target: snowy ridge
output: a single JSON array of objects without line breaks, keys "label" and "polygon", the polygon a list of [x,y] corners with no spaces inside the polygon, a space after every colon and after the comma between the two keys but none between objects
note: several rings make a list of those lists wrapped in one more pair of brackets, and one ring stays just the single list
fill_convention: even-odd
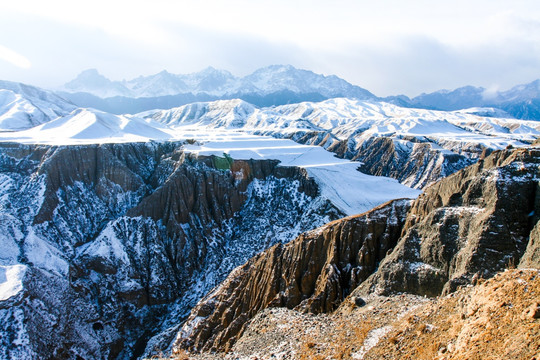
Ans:
[{"label": "snowy ridge", "polygon": [[196,103],[169,110],[148,111],[139,115],[164,123],[173,128],[188,125],[195,125],[216,128],[237,128],[241,126],[247,131],[262,133],[266,132],[270,133],[275,132],[285,134],[300,131],[328,131],[343,140],[351,136],[390,136],[394,137],[413,136],[439,138],[458,142],[483,144],[491,148],[498,149],[511,145],[522,146],[526,142],[531,142],[540,136],[540,122],[477,116],[464,111],[451,112],[405,108],[382,102],[353,100],[341,98],[336,98],[317,103],[308,102],[258,109],[240,100],[228,100],[206,103]]},{"label": "snowy ridge", "polygon": [[51,92],[43,90],[23,84],[5,81],[0,81],[0,131],[11,131],[27,129],[44,123],[67,114],[77,108],[72,104]]},{"label": "snowy ridge", "polygon": [[219,128],[241,128],[245,126],[248,119],[259,110],[252,105],[242,100],[234,99],[236,100],[223,100],[212,102],[200,102],[191,104],[165,111],[148,111],[137,115],[142,117],[151,118],[157,122],[174,127],[181,125],[192,125],[205,126]]},{"label": "snowy ridge", "polygon": [[[496,91],[480,87],[466,86],[452,90],[440,90],[410,98],[404,95],[378,97],[366,90],[334,75],[326,76],[306,70],[297,69],[290,65],[272,65],[257,70],[251,74],[243,77],[236,77],[229,72],[210,67],[199,72],[188,74],[172,74],[166,71],[147,76],[140,76],[132,80],[112,81],[100,74],[94,69],[84,71],[75,79],[69,82],[58,90],[64,91],[65,96],[85,107],[98,107],[103,110],[115,109],[116,113],[141,111],[153,108],[144,99],[153,99],[160,107],[171,108],[180,103],[172,102],[168,97],[179,97],[174,101],[179,101],[183,104],[196,101],[241,98],[262,106],[279,105],[308,100],[315,101],[340,97],[345,97],[354,99],[383,101],[410,108],[434,109],[448,111],[480,108],[476,115],[492,117],[513,117],[523,119],[540,120],[540,80],[516,86],[506,91]],[[125,98],[138,99],[137,104],[126,104]],[[84,94],[101,98],[102,102],[83,96]],[[79,96],[69,95],[80,92]]]},{"label": "snowy ridge", "polygon": [[115,115],[92,109],[77,109],[65,117],[61,117],[30,129],[22,131],[0,134],[0,141],[12,141],[24,143],[35,143],[60,145],[104,143],[142,142],[152,140],[165,140],[173,138],[170,130],[163,125],[144,120],[140,118],[126,115]]}]

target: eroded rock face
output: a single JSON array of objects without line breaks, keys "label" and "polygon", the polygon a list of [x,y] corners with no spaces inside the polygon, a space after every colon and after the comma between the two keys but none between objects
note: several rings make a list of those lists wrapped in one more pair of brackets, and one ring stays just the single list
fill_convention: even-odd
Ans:
[{"label": "eroded rock face", "polygon": [[217,289],[207,296],[193,309],[189,318],[180,331],[174,347],[183,347],[198,351],[221,350],[228,349],[241,334],[247,322],[259,311],[268,307],[286,307],[317,313],[330,311],[336,308],[348,294],[374,271],[377,265],[394,245],[399,237],[410,201],[406,200],[397,200],[381,206],[367,213],[333,222],[302,235],[292,242],[285,245],[279,244],[254,257],[233,272]]},{"label": "eroded rock face", "polygon": [[5,325],[0,331],[0,358],[57,358],[61,359],[90,358],[125,359],[143,355],[150,337],[169,326],[161,322],[169,316],[177,321],[208,291],[222,280],[230,270],[258,252],[280,241],[290,241],[301,232],[339,217],[340,213],[329,203],[317,198],[318,186],[300,169],[279,167],[276,161],[229,161],[224,168],[221,157],[196,158],[184,153],[180,143],[141,143],[76,146],[32,146],[7,144],[0,147],[0,244],[3,251],[0,255],[0,273],[12,287],[7,297],[0,299],[0,322]]},{"label": "eroded rock face", "polygon": [[525,252],[520,261],[519,268],[533,268],[540,269],[540,200],[540,183],[537,182],[535,199],[534,206],[534,213],[529,214],[531,223],[533,227],[530,233],[529,241]]},{"label": "eroded rock face", "polygon": [[376,274],[361,286],[361,291],[385,294],[403,292],[432,296],[455,290],[457,286],[469,283],[474,276],[489,277],[507,267],[517,266],[520,262],[534,266],[538,263],[534,256],[538,251],[538,187],[540,176],[540,149],[498,151],[483,160],[430,186],[413,204],[408,214],[403,234],[396,248],[385,258]]}]

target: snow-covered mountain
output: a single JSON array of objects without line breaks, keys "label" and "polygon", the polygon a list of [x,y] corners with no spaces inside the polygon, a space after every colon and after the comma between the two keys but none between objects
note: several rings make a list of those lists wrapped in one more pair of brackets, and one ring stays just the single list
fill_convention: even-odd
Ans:
[{"label": "snow-covered mountain", "polygon": [[376,175],[390,176],[409,186],[421,188],[470,164],[487,152],[512,146],[523,146],[536,140],[540,135],[540,122],[479,116],[483,111],[493,115],[494,109],[469,109],[451,112],[399,107],[388,103],[337,98],[315,103],[308,102],[267,108],[257,108],[241,100],[236,100],[189,104],[175,109],[143,112],[139,115],[182,131],[191,127],[236,129],[253,133],[289,138],[301,143],[321,146],[345,158],[362,161],[362,171]]},{"label": "snow-covered mountain", "polygon": [[130,96],[130,91],[120,82],[110,80],[98,73],[97,69],[88,69],[79,74],[75,79],[67,83],[63,86],[63,90],[70,92],[85,92],[93,94],[100,97],[125,96]]},{"label": "snow-covered mountain", "polygon": [[[491,107],[504,111],[511,117],[523,119],[540,120],[540,80],[517,86],[505,91],[489,91],[482,87],[466,86],[452,90],[441,90],[430,93],[424,93],[413,98],[402,95],[379,98],[367,90],[352,84],[334,75],[324,76],[307,70],[297,69],[289,65],[272,65],[257,70],[251,74],[244,77],[236,77],[229,72],[210,67],[199,72],[190,74],[172,74],[165,71],[149,76],[141,76],[131,80],[111,81],[93,69],[84,71],[75,79],[64,85],[60,90],[62,95],[82,107],[95,107],[105,111],[117,113],[133,113],[158,108],[167,109],[194,102],[239,98],[258,106],[267,106],[297,103],[305,101],[320,101],[337,97],[345,97],[353,99],[386,101],[402,107],[420,108],[450,111],[481,107]],[[487,116],[500,116],[500,114],[483,113]]]},{"label": "snow-covered mountain", "polygon": [[530,83],[516,86],[507,91],[499,92],[498,91],[497,102],[525,101],[540,98],[540,78]]},{"label": "snow-covered mountain", "polygon": [[480,87],[466,86],[452,90],[441,90],[431,93],[424,93],[410,100],[410,104],[414,106],[425,107],[441,110],[448,110],[450,111],[480,106],[486,104],[484,95],[487,89]]},{"label": "snow-covered mountain", "polygon": [[27,129],[47,122],[60,116],[64,116],[74,110],[76,106],[52,92],[44,90],[24,84],[6,81],[0,81],[0,131],[9,131]]},{"label": "snow-covered mountain", "polygon": [[540,80],[536,80],[530,83],[515,86],[508,90],[489,91],[488,89],[481,87],[466,86],[452,90],[441,90],[430,93],[424,93],[411,99],[405,96],[393,97],[386,98],[386,100],[398,105],[410,107],[416,107],[441,110],[447,110],[451,111],[475,107],[493,107],[504,111],[514,117],[522,119],[540,120]]},{"label": "snow-covered mountain", "polygon": [[196,73],[188,74],[173,74],[163,71],[155,75],[143,76],[127,81],[111,81],[100,74],[94,69],[84,71],[75,79],[65,84],[61,90],[69,92],[86,92],[102,98],[121,96],[137,98],[144,97],[156,97],[186,93],[199,94],[203,93],[219,97],[229,97],[250,94],[265,95],[287,91],[299,94],[305,94],[316,93],[327,98],[341,96],[350,96],[363,99],[376,98],[369,91],[353,85],[335,76],[325,76],[306,70],[297,69],[289,65],[274,65],[256,70],[253,74],[243,77],[236,77],[226,71],[210,67]]},{"label": "snow-covered mountain", "polygon": [[27,130],[0,134],[0,141],[12,141],[26,143],[35,143],[65,145],[72,144],[143,142],[151,140],[167,140],[173,138],[170,129],[158,123],[127,115],[115,115],[92,109],[77,109],[67,115],[50,121]]},{"label": "snow-covered mountain", "polygon": [[366,136],[392,136],[396,137],[415,136],[442,137],[468,143],[472,141],[487,144],[501,142],[498,146],[519,145],[515,141],[533,142],[540,134],[540,122],[479,116],[483,112],[492,114],[495,110],[487,109],[468,109],[451,112],[420,109],[405,108],[382,102],[353,100],[344,98],[337,98],[315,103],[309,102],[266,108],[257,108],[243,100],[233,100],[191,104],[168,110],[159,110],[143,112],[137,115],[174,127],[179,127],[192,125],[231,129],[240,128],[244,130],[260,132],[276,132],[287,134],[302,131],[329,131],[342,141],[354,134]]}]

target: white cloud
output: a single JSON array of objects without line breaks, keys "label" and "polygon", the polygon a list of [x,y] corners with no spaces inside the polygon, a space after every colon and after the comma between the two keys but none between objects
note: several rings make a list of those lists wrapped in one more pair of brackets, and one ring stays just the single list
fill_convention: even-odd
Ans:
[{"label": "white cloud", "polygon": [[1,45],[0,46],[0,59],[8,62],[20,68],[27,69],[31,67],[31,62],[24,56],[20,54],[15,51]]}]

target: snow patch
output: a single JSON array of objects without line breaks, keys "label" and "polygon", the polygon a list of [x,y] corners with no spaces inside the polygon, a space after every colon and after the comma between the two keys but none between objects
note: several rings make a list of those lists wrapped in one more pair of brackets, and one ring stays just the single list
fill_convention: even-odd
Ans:
[{"label": "snow patch", "polygon": [[377,345],[381,338],[387,334],[393,328],[390,326],[386,326],[379,328],[369,331],[369,332],[360,350],[352,354],[351,353],[351,358],[360,360],[363,359],[367,352],[372,348]]},{"label": "snow patch", "polygon": [[34,266],[63,276],[67,276],[69,268],[67,261],[63,259],[62,255],[59,250],[40,237],[35,233],[34,228],[30,227],[29,232],[24,240],[24,252],[29,262],[33,264]]},{"label": "snow patch", "polygon": [[423,262],[413,262],[408,264],[410,272],[430,271],[435,272],[440,272],[441,270],[437,268]]},{"label": "snow patch", "polygon": [[95,240],[80,247],[78,251],[79,255],[86,255],[92,257],[99,257],[107,259],[116,259],[121,261],[125,264],[129,264],[129,258],[125,250],[123,245],[116,235],[113,226],[114,223],[108,223],[106,227]]},{"label": "snow patch", "polygon": [[445,207],[441,209],[444,210],[445,214],[458,215],[466,213],[470,214],[475,215],[479,214],[485,211],[485,208],[481,208],[476,206],[454,206],[450,207]]},{"label": "snow patch", "polygon": [[15,264],[17,265],[5,266],[0,265],[0,301],[4,301],[17,294],[23,290],[23,285],[22,281],[27,270],[27,266],[20,264]]}]

